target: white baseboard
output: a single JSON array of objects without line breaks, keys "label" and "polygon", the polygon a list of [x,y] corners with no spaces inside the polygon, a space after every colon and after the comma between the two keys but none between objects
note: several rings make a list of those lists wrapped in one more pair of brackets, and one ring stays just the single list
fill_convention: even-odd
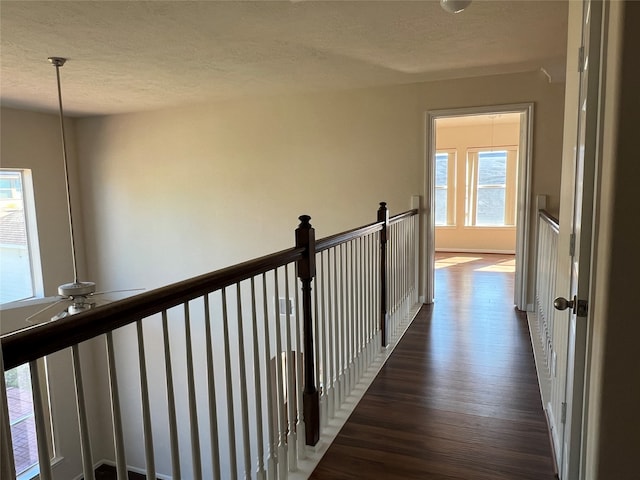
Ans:
[{"label": "white baseboard", "polygon": [[435,250],[436,252],[451,253],[476,253],[480,254],[484,253],[487,254],[507,254],[514,255],[516,250],[505,250],[483,249],[476,249],[454,248],[436,248]]}]

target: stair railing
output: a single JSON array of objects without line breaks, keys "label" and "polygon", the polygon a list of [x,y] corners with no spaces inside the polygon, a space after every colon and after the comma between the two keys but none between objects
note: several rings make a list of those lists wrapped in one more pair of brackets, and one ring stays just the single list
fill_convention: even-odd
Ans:
[{"label": "stair railing", "polygon": [[[306,457],[306,445],[315,445],[329,419],[334,417],[383,348],[397,342],[418,309],[418,209],[389,218],[386,204],[381,202],[377,222],[316,241],[309,216],[301,216],[293,248],[137,295],[93,310],[3,335],[1,341],[4,372],[28,362],[31,366],[34,409],[41,479],[55,479],[50,464],[51,441],[46,433],[46,395],[41,391],[37,363],[57,352],[72,349],[69,369],[73,372],[81,452],[62,452],[82,457],[84,479],[95,479],[92,440],[99,436],[113,436],[113,463],[120,479],[127,478],[127,470],[139,471],[151,478],[284,478],[298,467],[298,460]],[[90,431],[82,376],[88,374],[81,359],[88,354],[104,354],[110,406],[110,432]],[[2,478],[15,478],[4,375],[0,381],[0,423]],[[137,392],[139,406],[122,401],[122,392]],[[159,426],[165,425],[169,441],[159,441]],[[94,338],[104,342],[104,349],[97,348]],[[49,377],[49,388],[56,389],[55,380]],[[54,429],[71,427],[54,423]],[[158,369],[165,375],[158,381]],[[190,453],[185,463],[184,449]]]}]

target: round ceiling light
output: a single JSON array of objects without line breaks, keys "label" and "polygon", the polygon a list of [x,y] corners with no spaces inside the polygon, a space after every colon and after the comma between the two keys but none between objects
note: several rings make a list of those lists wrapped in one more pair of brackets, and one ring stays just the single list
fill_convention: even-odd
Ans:
[{"label": "round ceiling light", "polygon": [[470,5],[472,0],[440,0],[440,4],[443,9],[448,12],[454,14],[460,13]]}]

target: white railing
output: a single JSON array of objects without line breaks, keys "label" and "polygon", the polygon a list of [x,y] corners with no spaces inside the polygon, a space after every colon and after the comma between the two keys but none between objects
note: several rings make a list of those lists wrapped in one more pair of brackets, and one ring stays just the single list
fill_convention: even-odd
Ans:
[{"label": "white railing", "polygon": [[553,350],[552,339],[553,326],[555,315],[555,310],[553,305],[555,292],[557,261],[557,247],[559,227],[557,221],[543,210],[540,210],[538,218],[538,235],[536,269],[536,280],[535,301],[537,333],[542,349],[546,377],[550,377],[551,355]]},{"label": "white railing", "polygon": [[[297,247],[116,302],[90,311],[2,336],[4,370],[31,362],[33,397],[41,479],[59,478],[49,464],[52,448],[46,416],[49,392],[40,388],[37,362],[55,360],[55,368],[49,369],[48,386],[54,396],[72,401],[56,380],[55,372],[63,368],[74,377],[77,424],[56,425],[53,405],[53,429],[77,430],[79,449],[55,454],[81,459],[83,478],[93,480],[95,463],[114,464],[119,479],[127,478],[127,470],[146,474],[148,478],[229,479],[243,478],[282,479],[297,470],[310,445],[314,445],[330,419],[337,414],[368,368],[384,354],[383,346],[395,344],[418,309],[418,217],[416,209],[389,219],[383,203],[376,223],[317,241],[306,216],[295,234]],[[15,478],[4,376],[1,383],[0,412],[2,419],[2,478]],[[109,400],[109,419],[92,417],[95,413],[86,398],[100,398],[85,385],[97,375],[105,378],[104,397]]]}]

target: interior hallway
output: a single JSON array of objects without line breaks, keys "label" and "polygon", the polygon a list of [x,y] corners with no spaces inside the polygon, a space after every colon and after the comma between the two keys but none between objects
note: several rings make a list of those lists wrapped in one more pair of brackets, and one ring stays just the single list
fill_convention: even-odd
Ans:
[{"label": "interior hallway", "polygon": [[543,480],[555,478],[548,435],[537,383],[533,356],[525,315],[517,312],[513,306],[513,256],[440,253],[436,257],[436,301],[434,305],[424,306],[312,475],[316,479],[378,478],[383,479],[449,479],[480,480],[520,479]]}]

